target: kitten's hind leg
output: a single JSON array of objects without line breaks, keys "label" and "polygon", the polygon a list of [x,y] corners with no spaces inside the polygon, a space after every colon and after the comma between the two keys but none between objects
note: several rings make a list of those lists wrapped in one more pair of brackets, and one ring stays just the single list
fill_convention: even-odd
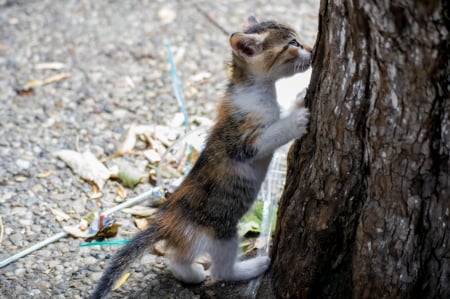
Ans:
[{"label": "kitten's hind leg", "polygon": [[212,263],[211,275],[213,279],[218,280],[238,281],[243,280],[247,280],[259,276],[267,270],[270,264],[270,259],[266,256],[255,257],[244,261],[237,261],[238,243],[237,237],[227,240],[215,240],[210,248],[210,252]]},{"label": "kitten's hind leg", "polygon": [[175,260],[169,260],[169,268],[174,276],[174,277],[183,282],[191,284],[195,284],[200,283],[206,279],[206,273],[202,265],[190,261],[188,262],[183,262]]},{"label": "kitten's hind leg", "polygon": [[193,242],[193,246],[189,249],[185,247],[177,248],[173,248],[168,252],[169,261],[168,266],[175,278],[183,282],[191,284],[196,284],[201,282],[206,279],[206,273],[202,265],[195,263],[195,258],[202,253],[202,249],[197,246],[195,246],[195,242]]}]

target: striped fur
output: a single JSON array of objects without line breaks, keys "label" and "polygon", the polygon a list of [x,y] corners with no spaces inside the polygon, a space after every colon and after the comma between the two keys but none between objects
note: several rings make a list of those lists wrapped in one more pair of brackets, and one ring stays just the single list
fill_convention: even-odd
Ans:
[{"label": "striped fur", "polygon": [[295,138],[299,138],[305,133],[309,115],[307,108],[297,107],[286,118],[280,119],[280,111],[276,101],[275,80],[307,69],[310,65],[311,49],[298,43],[295,31],[287,26],[272,22],[258,22],[253,18],[249,18],[249,23],[243,32],[232,34],[230,40],[232,55],[229,84],[225,95],[219,105],[217,119],[207,139],[206,146],[191,171],[159,211],[154,221],[149,228],[136,236],[113,257],[91,298],[106,298],[112,286],[129,265],[157,240],[165,239],[169,250],[169,267],[176,278],[188,283],[200,283],[205,279],[206,273],[202,266],[194,262],[200,255],[206,253],[210,255],[212,261],[211,276],[217,280],[246,280],[260,275],[269,267],[270,261],[268,257],[258,257],[244,261],[237,261],[238,242],[237,231],[237,223],[250,208],[256,197],[275,149]]}]

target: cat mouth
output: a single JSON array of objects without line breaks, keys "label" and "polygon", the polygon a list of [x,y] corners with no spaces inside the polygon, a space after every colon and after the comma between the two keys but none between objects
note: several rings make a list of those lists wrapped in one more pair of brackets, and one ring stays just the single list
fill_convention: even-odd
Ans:
[{"label": "cat mouth", "polygon": [[302,60],[297,60],[297,61],[294,66],[294,70],[296,73],[301,72],[303,72],[307,70],[311,65],[311,60],[309,59],[303,60],[305,59],[300,59]]},{"label": "cat mouth", "polygon": [[300,62],[302,63],[297,63],[294,68],[295,72],[303,72],[307,70],[308,68],[309,70],[310,64],[311,66],[310,62]]},{"label": "cat mouth", "polygon": [[311,64],[311,60],[305,60],[297,58],[292,58],[285,61],[284,64],[294,64],[294,72],[303,72],[307,70],[310,66]]}]

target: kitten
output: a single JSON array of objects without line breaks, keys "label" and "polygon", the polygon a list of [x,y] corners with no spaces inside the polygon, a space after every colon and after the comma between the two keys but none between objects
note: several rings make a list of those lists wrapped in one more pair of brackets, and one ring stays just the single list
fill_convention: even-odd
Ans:
[{"label": "kitten", "polygon": [[176,278],[187,283],[199,283],[206,279],[205,269],[195,259],[205,253],[209,254],[212,263],[211,270],[212,279],[232,281],[247,280],[258,276],[266,271],[270,264],[270,259],[264,255],[243,261],[237,261],[238,246],[237,225],[242,216],[250,209],[258,193],[274,151],[286,143],[305,134],[309,115],[308,109],[298,106],[285,119],[280,119],[280,110],[276,101],[275,80],[309,69],[312,49],[299,43],[295,31],[289,27],[272,21],[258,22],[251,16],[243,32],[235,33],[230,36],[230,43],[232,50],[232,59],[229,65],[229,83],[224,97],[220,103],[216,121],[207,139],[205,147],[189,174],[160,209],[150,227],[138,234],[113,257],[91,298],[105,298],[115,282],[130,264],[155,242],[164,239],[167,243],[169,261],[169,267]]}]

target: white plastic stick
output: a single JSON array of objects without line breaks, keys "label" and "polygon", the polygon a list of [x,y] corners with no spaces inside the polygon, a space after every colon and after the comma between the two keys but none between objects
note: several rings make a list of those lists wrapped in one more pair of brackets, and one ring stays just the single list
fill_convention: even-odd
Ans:
[{"label": "white plastic stick", "polygon": [[[151,198],[157,201],[164,197],[164,190],[158,186],[154,188],[116,206],[103,212],[103,214],[107,215],[112,214],[115,212],[133,205],[145,200]],[[68,233],[64,231],[57,234],[28,248],[0,262],[0,269],[11,263],[33,252],[38,250],[43,247],[69,235]]]}]

